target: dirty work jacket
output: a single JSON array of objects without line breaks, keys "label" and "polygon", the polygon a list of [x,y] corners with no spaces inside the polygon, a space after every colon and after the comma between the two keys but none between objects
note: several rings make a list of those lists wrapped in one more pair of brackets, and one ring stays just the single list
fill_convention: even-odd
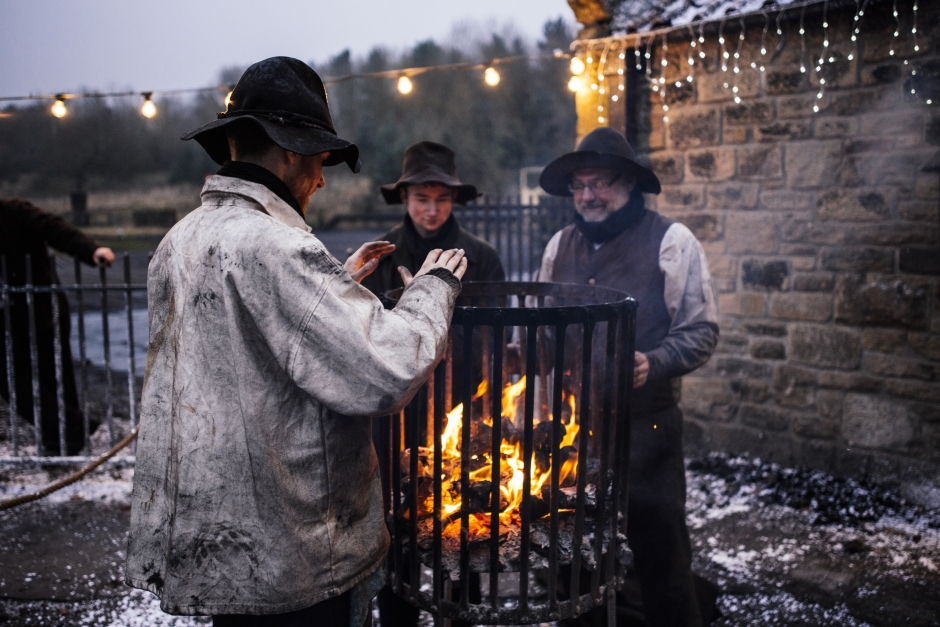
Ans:
[{"label": "dirty work jacket", "polygon": [[202,192],[202,205],[174,226],[160,244],[149,267],[150,345],[142,397],[126,576],[129,584],[158,594],[163,611],[178,614],[270,614],[300,610],[350,589],[373,572],[384,558],[388,543],[369,416],[396,412],[414,393],[442,354],[459,283],[430,274],[415,279],[392,311],[352,279],[291,207],[261,184],[217,175],[209,177]]}]

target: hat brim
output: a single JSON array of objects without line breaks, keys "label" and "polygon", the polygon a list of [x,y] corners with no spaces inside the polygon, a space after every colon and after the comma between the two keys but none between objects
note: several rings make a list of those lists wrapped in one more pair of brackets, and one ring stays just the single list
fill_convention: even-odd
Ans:
[{"label": "hat brim", "polygon": [[251,115],[241,115],[215,120],[183,136],[183,140],[195,139],[216,163],[223,164],[229,160],[229,150],[225,127],[234,122],[248,120],[260,126],[272,141],[281,148],[303,155],[311,155],[327,152],[332,153],[323,165],[330,166],[346,163],[352,172],[359,172],[361,168],[358,146],[323,129],[306,126],[278,124],[264,118]]},{"label": "hat brim", "polygon": [[419,177],[413,177],[409,179],[401,179],[397,182],[380,186],[381,194],[388,205],[402,204],[400,190],[403,185],[430,184],[442,184],[455,190],[455,203],[463,205],[472,200],[477,198],[481,195],[473,185],[465,184],[459,182],[455,184],[437,179],[422,179]]},{"label": "hat brim", "polygon": [[592,151],[575,151],[561,156],[548,164],[542,171],[539,181],[541,187],[551,195],[569,197],[573,195],[568,187],[573,173],[577,170],[593,168],[609,169],[618,172],[627,173],[636,179],[636,189],[644,193],[659,194],[661,190],[661,184],[654,172],[640,163],[624,157]]}]

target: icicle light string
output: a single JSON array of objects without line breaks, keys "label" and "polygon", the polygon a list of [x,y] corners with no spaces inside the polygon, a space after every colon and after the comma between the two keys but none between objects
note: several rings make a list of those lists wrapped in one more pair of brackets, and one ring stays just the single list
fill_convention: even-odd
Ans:
[{"label": "icicle light string", "polygon": [[806,54],[805,29],[804,23],[806,6],[805,5],[801,8],[799,26],[800,44],[801,48],[800,57],[800,72],[804,74],[806,73],[806,62],[805,64]]},{"label": "icicle light string", "polygon": [[823,97],[826,84],[826,79],[822,71],[826,61],[833,62],[834,58],[830,56],[829,49],[828,26],[828,0],[825,0],[823,7],[822,27],[823,31],[823,37],[822,50],[815,66],[815,71],[818,83],[818,90],[816,94],[812,109],[814,113],[820,112],[820,103]]}]

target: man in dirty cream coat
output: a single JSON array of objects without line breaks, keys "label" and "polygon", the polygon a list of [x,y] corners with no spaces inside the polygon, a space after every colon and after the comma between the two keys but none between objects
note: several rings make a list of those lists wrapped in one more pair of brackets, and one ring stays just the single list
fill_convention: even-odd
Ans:
[{"label": "man in dirty cream coat", "polygon": [[394,246],[380,242],[367,244],[341,265],[309,231],[302,215],[311,196],[324,182],[322,167],[343,163],[358,172],[358,147],[335,135],[321,78],[300,60],[276,56],[249,67],[233,91],[232,102],[218,120],[190,133],[223,168],[205,181],[201,205],[172,228],[158,248],[149,267],[150,347],[143,391],[127,565],[127,583],[159,595],[162,609],[173,614],[209,614],[216,625],[362,625],[388,543],[369,417],[397,411],[416,391],[442,354],[460,280],[467,266],[461,250],[433,251],[391,311],[359,283]]}]

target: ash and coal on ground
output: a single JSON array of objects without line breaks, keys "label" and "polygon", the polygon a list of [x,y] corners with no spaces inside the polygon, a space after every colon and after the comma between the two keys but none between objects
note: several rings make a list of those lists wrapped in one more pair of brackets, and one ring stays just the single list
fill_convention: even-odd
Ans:
[{"label": "ash and coal on ground", "polygon": [[[688,461],[688,515],[696,572],[720,586],[718,626],[772,625],[940,625],[940,512],[907,503],[890,487],[834,478],[824,473],[785,468],[748,458],[713,455]],[[40,501],[0,513],[0,625],[184,626],[209,624],[209,619],[164,615],[153,595],[125,587],[123,577],[132,465],[120,462]],[[36,490],[73,468],[28,468],[20,464],[0,469],[0,499]]]}]

